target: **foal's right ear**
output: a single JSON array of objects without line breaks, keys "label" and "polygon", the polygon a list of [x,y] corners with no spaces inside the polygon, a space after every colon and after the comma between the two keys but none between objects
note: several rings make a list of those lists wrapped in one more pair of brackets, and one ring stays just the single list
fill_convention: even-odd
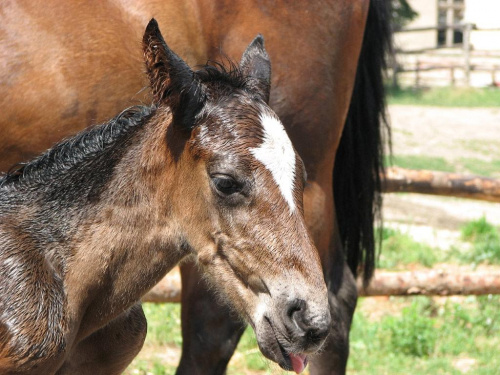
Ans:
[{"label": "foal's right ear", "polygon": [[195,78],[194,72],[190,68],[182,59],[169,48],[162,36],[157,23],[153,17],[147,26],[143,38],[143,48],[145,65],[150,82],[154,103],[159,104],[166,102],[172,110],[175,124],[180,125],[186,128],[191,128],[194,123],[194,118],[203,105],[204,101],[203,89],[201,85]]}]

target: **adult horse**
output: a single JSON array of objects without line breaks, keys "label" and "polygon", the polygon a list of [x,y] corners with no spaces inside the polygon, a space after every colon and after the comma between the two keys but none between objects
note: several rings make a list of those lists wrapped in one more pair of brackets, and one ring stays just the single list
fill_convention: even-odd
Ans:
[{"label": "adult horse", "polygon": [[[311,374],[344,373],[348,354],[348,332],[356,301],[354,275],[361,269],[366,280],[370,279],[374,264],[373,220],[380,202],[377,192],[382,149],[381,142],[383,103],[381,71],[388,39],[387,5],[385,0],[340,0],[297,2],[273,1],[152,1],[117,0],[85,2],[54,0],[37,7],[33,2],[7,1],[0,4],[1,109],[0,166],[4,170],[42,150],[54,142],[86,126],[103,120],[130,103],[149,101],[142,75],[142,63],[137,47],[143,27],[152,15],[158,19],[171,45],[192,67],[218,57],[220,49],[233,60],[240,56],[246,44],[258,33],[263,33],[273,65],[271,106],[281,118],[294,145],[304,162],[308,175],[304,198],[305,217],[312,237],[320,253],[324,276],[329,288],[332,324],[328,342],[321,355],[311,359]],[[223,373],[243,329],[242,324],[232,319],[230,313],[214,303],[212,296],[191,265],[182,268],[183,284],[183,352],[178,373]]]},{"label": "adult horse", "polygon": [[239,66],[229,71],[209,65],[194,72],[165,43],[154,18],[146,29],[143,45],[146,69],[151,82],[154,104],[127,109],[104,125],[94,127],[55,146],[39,157],[0,179],[0,364],[0,372],[6,374],[120,374],[141,348],[146,332],[146,321],[137,300],[183,258],[194,258],[214,287],[254,328],[263,353],[286,369],[302,372],[307,354],[317,352],[327,337],[331,318],[327,291],[317,250],[308,234],[302,209],[305,170],[280,121],[267,105],[270,88],[270,64],[261,36],[256,37],[244,53]]}]

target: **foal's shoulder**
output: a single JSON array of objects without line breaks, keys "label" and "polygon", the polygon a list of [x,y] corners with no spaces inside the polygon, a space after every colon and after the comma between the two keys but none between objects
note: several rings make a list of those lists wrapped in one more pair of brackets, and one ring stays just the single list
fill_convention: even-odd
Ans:
[{"label": "foal's shoulder", "polygon": [[43,253],[33,246],[34,239],[27,233],[20,230],[6,220],[1,220],[0,225],[0,335],[2,339],[0,343],[0,369],[7,368],[8,363],[15,364],[15,368],[25,368],[27,372],[38,362],[57,357],[65,351],[65,340],[64,335],[66,324],[64,313],[65,297],[62,279],[54,269]]}]

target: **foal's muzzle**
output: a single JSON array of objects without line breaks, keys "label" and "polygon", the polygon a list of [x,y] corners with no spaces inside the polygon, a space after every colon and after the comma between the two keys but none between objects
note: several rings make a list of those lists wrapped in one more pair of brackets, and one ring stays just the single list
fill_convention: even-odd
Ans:
[{"label": "foal's muzzle", "polygon": [[320,348],[328,334],[331,321],[331,317],[328,310],[326,314],[318,315],[310,310],[306,301],[301,299],[296,299],[289,302],[284,314],[283,319],[285,328],[288,334],[293,340],[298,348],[302,352],[313,352]]}]

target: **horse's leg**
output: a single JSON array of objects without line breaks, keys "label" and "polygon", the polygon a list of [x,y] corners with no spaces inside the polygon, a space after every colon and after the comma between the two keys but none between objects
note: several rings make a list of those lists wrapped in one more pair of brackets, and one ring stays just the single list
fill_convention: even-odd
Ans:
[{"label": "horse's leg", "polygon": [[146,336],[147,324],[141,305],[138,303],[117,317],[107,325],[77,344],[64,364],[57,374],[101,375],[106,375],[121,374],[139,352],[143,345]]},{"label": "horse's leg", "polygon": [[347,362],[349,354],[349,332],[357,300],[357,292],[355,280],[349,268],[341,258],[329,271],[335,276],[329,280],[327,274],[327,281],[329,288],[329,295],[330,309],[332,316],[332,326],[327,341],[320,354],[310,357],[310,375],[322,375],[345,374]]},{"label": "horse's leg", "polygon": [[183,347],[181,360],[176,374],[187,374],[191,375],[202,374],[224,374],[229,361],[245,328],[245,324],[223,303],[217,303],[217,298],[212,290],[201,277],[196,267],[191,263],[185,263],[181,266],[182,284],[182,321]]}]

